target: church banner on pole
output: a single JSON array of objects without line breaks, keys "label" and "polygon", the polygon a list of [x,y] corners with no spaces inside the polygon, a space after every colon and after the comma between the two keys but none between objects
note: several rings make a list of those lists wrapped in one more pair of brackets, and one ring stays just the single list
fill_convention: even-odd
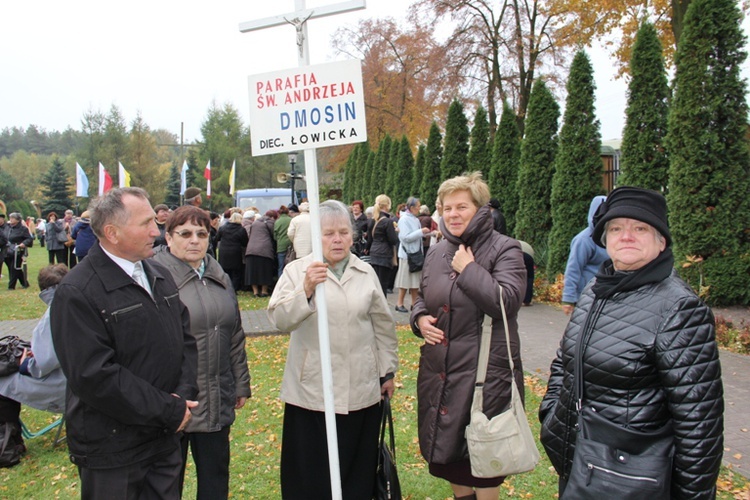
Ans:
[{"label": "church banner on pole", "polygon": [[360,60],[346,60],[249,76],[250,112],[250,122],[252,142],[252,156],[258,156],[288,152],[302,149],[326,147],[362,142],[367,139],[361,65]]}]

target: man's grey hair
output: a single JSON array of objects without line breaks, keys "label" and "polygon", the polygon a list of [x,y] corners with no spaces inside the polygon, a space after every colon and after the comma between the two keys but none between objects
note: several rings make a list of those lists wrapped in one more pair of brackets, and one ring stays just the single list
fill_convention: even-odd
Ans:
[{"label": "man's grey hair", "polygon": [[114,188],[97,198],[90,204],[88,209],[90,213],[91,227],[93,231],[99,239],[105,238],[103,230],[106,225],[111,224],[125,224],[130,217],[123,203],[123,196],[128,195],[147,200],[148,202],[148,194],[144,189],[137,187],[125,187],[123,188]]},{"label": "man's grey hair", "polygon": [[408,209],[409,209],[419,204],[420,202],[419,198],[415,197],[409,197],[406,204]]},{"label": "man's grey hair", "polygon": [[347,206],[338,200],[328,200],[320,204],[319,211],[319,216],[322,226],[325,219],[329,219],[345,221],[349,224],[351,230],[354,231],[352,219],[352,216]]}]

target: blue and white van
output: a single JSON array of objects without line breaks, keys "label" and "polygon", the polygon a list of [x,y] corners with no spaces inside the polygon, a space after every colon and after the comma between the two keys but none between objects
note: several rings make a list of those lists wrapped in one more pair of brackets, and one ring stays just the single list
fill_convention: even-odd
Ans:
[{"label": "blue and white van", "polygon": [[298,205],[299,203],[296,192],[293,197],[291,188],[257,188],[255,189],[245,189],[236,191],[235,196],[235,206],[242,208],[244,210],[251,207],[257,207],[261,215],[270,210],[278,210],[282,205],[289,206],[292,202]]}]

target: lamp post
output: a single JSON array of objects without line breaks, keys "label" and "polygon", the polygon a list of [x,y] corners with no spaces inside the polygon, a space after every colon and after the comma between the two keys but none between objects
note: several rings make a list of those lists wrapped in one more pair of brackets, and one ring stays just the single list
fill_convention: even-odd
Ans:
[{"label": "lamp post", "polygon": [[291,166],[291,203],[294,204],[295,202],[295,182],[296,176],[295,167],[297,159],[297,152],[288,152],[288,160]]}]

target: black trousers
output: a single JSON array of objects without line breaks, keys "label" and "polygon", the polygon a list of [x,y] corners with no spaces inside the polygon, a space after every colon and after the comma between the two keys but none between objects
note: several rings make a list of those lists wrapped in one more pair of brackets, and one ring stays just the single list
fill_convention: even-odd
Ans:
[{"label": "black trousers", "polygon": [[387,296],[387,290],[389,287],[389,283],[392,271],[391,268],[386,267],[377,265],[372,265],[375,272],[381,285],[384,296]]},{"label": "black trousers", "polygon": [[225,271],[230,278],[232,284],[236,293],[242,290],[243,286],[244,272],[244,268],[240,267],[241,268],[237,268],[226,270]]},{"label": "black trousers", "polygon": [[[310,499],[323,500],[331,498],[330,472],[328,459],[325,420],[324,412],[308,410],[286,403],[284,413],[281,464],[281,486],[282,498],[306,500]],[[377,462],[377,452],[381,411],[380,404],[344,415],[336,414],[336,421],[342,491],[343,498],[350,500],[368,500],[372,499]]]},{"label": "black trousers", "polygon": [[16,267],[22,268],[23,258],[23,252],[8,252],[5,259],[5,262],[9,269],[9,289],[15,289],[17,282],[20,282],[22,287],[28,287],[29,284],[25,275],[22,269],[16,269]]},{"label": "black trousers", "polygon": [[530,304],[532,300],[533,294],[533,289],[535,276],[534,263],[534,258],[530,255],[526,253],[523,253],[523,258],[527,273],[527,287],[525,296],[523,302],[525,304]]},{"label": "black trousers", "polygon": [[55,259],[58,264],[63,264],[68,265],[67,258],[67,249],[65,248],[55,250],[48,250],[49,258],[49,264],[55,264]]},{"label": "black trousers", "polygon": [[181,498],[180,485],[180,471],[182,464],[182,456],[177,434],[175,437],[175,447],[173,451],[166,455],[155,460],[140,462],[127,466],[109,469],[93,469],[85,467],[78,467],[81,483],[81,500],[97,500],[101,499],[116,500],[148,500],[177,499]]},{"label": "black trousers", "polygon": [[197,481],[197,500],[226,499],[229,493],[229,474],[230,452],[229,438],[230,426],[226,426],[219,431],[208,433],[184,433],[181,442],[183,460],[180,484],[180,491],[182,491],[187,460],[188,449],[190,449],[196,467]]}]

